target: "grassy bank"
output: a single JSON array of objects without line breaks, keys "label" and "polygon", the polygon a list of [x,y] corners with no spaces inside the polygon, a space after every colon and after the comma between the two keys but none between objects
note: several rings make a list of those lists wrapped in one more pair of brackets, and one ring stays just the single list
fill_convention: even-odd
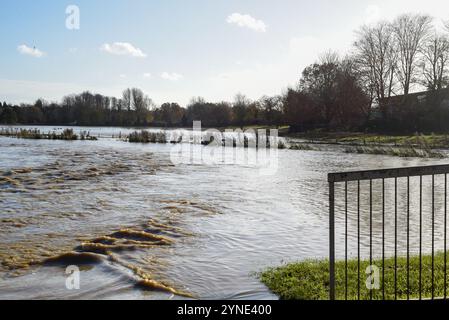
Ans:
[{"label": "grassy bank", "polygon": [[[269,269],[261,274],[261,280],[270,290],[284,300],[327,300],[329,296],[329,268],[328,261],[308,261],[286,265],[281,267]],[[422,256],[422,298],[432,298],[431,268],[432,262],[431,256]],[[418,256],[410,257],[410,299],[419,299],[419,280],[420,260]],[[444,297],[444,253],[437,253],[435,257],[435,297]],[[407,259],[402,257],[398,259],[397,285],[398,299],[407,299]],[[394,258],[385,259],[385,300],[394,300],[394,269],[395,263]],[[348,299],[353,300],[357,299],[357,272],[358,268],[357,260],[349,260],[348,265]],[[336,265],[336,287],[337,299],[345,300],[345,261],[338,261]],[[370,300],[370,292],[366,287],[365,282],[368,276],[364,272],[369,265],[369,261],[362,261],[360,280],[361,300]],[[382,260],[377,260],[372,263],[380,268],[380,289],[373,291],[373,299],[382,300]]]},{"label": "grassy bank", "polygon": [[399,147],[404,146],[423,147],[435,149],[449,149],[449,135],[445,134],[421,134],[419,133],[411,135],[388,135],[380,134],[358,133],[335,132],[311,131],[311,132],[292,134],[288,134],[287,137],[303,139],[311,142],[348,145],[375,145],[382,146],[386,145]]},{"label": "grassy bank", "polygon": [[345,148],[345,153],[369,154],[378,155],[386,155],[400,157],[430,158],[444,158],[445,155],[433,149],[426,147],[401,146],[402,147],[382,146],[374,146],[364,145],[362,146],[350,146]]},{"label": "grassy bank", "polygon": [[400,157],[437,158],[443,158],[446,156],[437,149],[449,149],[449,135],[425,135],[419,134],[404,136],[382,135],[355,133],[333,133],[318,131],[313,132],[301,133],[290,135],[287,137],[302,139],[309,145],[318,145],[322,144],[339,145],[345,147],[344,151],[347,153],[386,155]]}]

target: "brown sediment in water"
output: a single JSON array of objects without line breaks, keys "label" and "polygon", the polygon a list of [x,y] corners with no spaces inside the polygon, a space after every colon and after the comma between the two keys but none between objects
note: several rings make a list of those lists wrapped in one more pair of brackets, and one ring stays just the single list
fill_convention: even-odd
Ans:
[{"label": "brown sediment in water", "polygon": [[159,233],[167,234],[168,235],[176,238],[182,236],[193,236],[193,233],[188,232],[182,229],[181,228],[158,222],[153,219],[152,219],[148,222],[146,231],[158,234]]},{"label": "brown sediment in water", "polygon": [[0,186],[3,185],[10,185],[16,187],[20,187],[21,185],[20,181],[16,179],[9,176],[0,176]]},{"label": "brown sediment in water", "polygon": [[[39,249],[25,246],[16,247],[15,250],[20,249],[20,255],[10,256],[8,257],[0,255],[3,267],[11,271],[11,276],[18,276],[23,274],[23,270],[27,270],[32,266],[38,265],[49,266],[58,265],[62,266],[71,265],[77,265],[81,267],[98,264],[108,260],[131,271],[139,279],[135,279],[137,288],[144,290],[154,290],[166,292],[181,296],[192,298],[192,295],[177,289],[172,285],[154,278],[151,274],[136,266],[121,260],[115,253],[121,254],[125,251],[130,251],[140,249],[150,249],[163,246],[171,246],[174,242],[173,238],[168,236],[168,231],[175,233],[179,231],[179,236],[189,234],[180,228],[164,223],[152,219],[148,224],[155,228],[160,227],[158,232],[164,236],[154,234],[146,229],[145,231],[128,228],[117,231],[105,236],[100,236],[84,242],[73,250],[57,255],[49,247],[47,251],[43,245]],[[20,269],[22,273],[12,274]],[[49,235],[48,238],[53,239],[55,235]],[[46,257],[40,260],[39,257]]]},{"label": "brown sediment in water", "polygon": [[14,218],[2,218],[4,219],[0,219],[0,221],[2,225],[2,227],[7,227],[22,228],[26,226],[27,224],[25,220],[26,219]]},{"label": "brown sediment in water", "polygon": [[[54,189],[65,187],[66,182],[78,182],[95,179],[99,179],[121,174],[125,173],[134,172],[137,168],[141,174],[147,174],[151,175],[155,173],[156,168],[163,166],[153,161],[148,155],[137,158],[131,154],[122,154],[119,161],[107,161],[107,154],[95,156],[102,157],[98,160],[89,158],[92,154],[67,154],[55,153],[54,156],[62,159],[51,163],[34,168],[16,168],[5,171],[0,171],[0,186],[16,188],[22,187],[26,190],[38,190],[39,188]],[[115,154],[110,157],[119,157]],[[15,190],[19,192],[24,190]]]},{"label": "brown sediment in water", "polygon": [[91,243],[93,242],[84,243],[77,247],[76,249],[83,252],[93,252],[101,254],[107,254],[110,252],[114,252],[131,251],[139,249],[149,248],[153,248],[159,244],[154,243],[148,244],[136,241],[128,240],[124,243],[117,244],[113,244]]},{"label": "brown sediment in water", "polygon": [[159,202],[165,205],[162,209],[166,210],[173,214],[183,214],[187,213],[192,214],[196,214],[202,216],[214,215],[219,214],[219,212],[216,207],[207,204],[194,201],[190,200],[186,200],[180,199],[182,200],[160,200]]},{"label": "brown sediment in water", "polygon": [[158,281],[152,278],[152,277],[149,273],[145,272],[140,268],[136,266],[122,261],[116,256],[111,254],[110,257],[111,261],[117,263],[130,270],[137,276],[141,279],[137,281],[137,287],[147,290],[156,290],[168,292],[176,295],[185,297],[190,298],[195,298],[192,294],[176,289],[172,286],[162,281]]},{"label": "brown sediment in water", "polygon": [[[155,278],[154,274],[164,279],[160,270],[170,267],[158,263],[173,244],[181,238],[193,235],[182,229],[176,222],[181,216],[168,214],[163,209],[156,214],[164,219],[153,219],[136,227],[133,220],[131,227],[122,226],[111,233],[103,231],[113,229],[114,222],[107,221],[104,225],[96,220],[92,225],[72,222],[71,220],[82,221],[90,221],[89,217],[107,213],[117,209],[120,202],[105,200],[102,193],[117,193],[126,197],[131,196],[129,183],[143,175],[153,175],[158,169],[171,166],[146,154],[137,154],[107,150],[103,152],[93,153],[88,150],[75,153],[64,150],[45,153],[53,160],[32,168],[24,167],[0,171],[0,203],[4,198],[8,203],[1,216],[2,230],[0,237],[0,272],[7,276],[23,275],[35,266],[42,265],[93,265],[111,260],[111,255],[116,254],[127,262],[130,258],[151,274],[142,270],[133,273],[139,278],[135,281],[141,289],[161,290],[189,297],[191,296],[178,290],[174,286]],[[195,212],[194,203],[186,200],[175,201],[168,202],[183,212]],[[153,262],[145,263],[141,253],[154,255]],[[137,269],[130,264],[115,262],[133,271]],[[12,197],[11,193],[28,192]],[[18,228],[27,228],[26,234]],[[75,202],[79,198],[84,203]],[[52,226],[65,226],[60,229]],[[33,231],[28,234],[28,228]],[[54,233],[61,230],[61,234]],[[79,225],[79,229],[73,230]]]},{"label": "brown sediment in water", "polygon": [[145,248],[152,248],[158,246],[164,246],[173,244],[173,240],[163,236],[157,235],[144,231],[129,229],[123,229],[109,235],[96,238],[90,241],[83,242],[81,245],[76,248],[77,251],[86,252],[91,252],[103,254],[108,254],[112,252],[124,251],[128,250],[130,251]]},{"label": "brown sediment in water", "polygon": [[24,174],[33,172],[33,169],[31,168],[21,168],[19,169],[14,169],[12,172],[12,173],[17,174]]},{"label": "brown sediment in water", "polygon": [[[52,162],[44,162],[34,167],[25,167],[9,168],[0,172],[0,203],[5,203],[0,213],[1,232],[0,239],[0,271],[10,274],[11,270],[26,269],[33,265],[53,256],[57,256],[74,248],[79,242],[67,232],[56,236],[46,236],[56,230],[50,225],[61,223],[70,223],[74,220],[80,221],[83,217],[114,210],[109,201],[101,199],[93,199],[82,206],[72,200],[76,196],[97,198],[91,191],[117,192],[126,196],[129,189],[125,186],[116,184],[120,183],[121,179],[111,181],[111,176],[121,175],[125,181],[133,181],[134,177],[153,173],[158,169],[167,165],[164,161],[152,157],[150,153],[135,154],[135,153],[105,149],[94,153],[90,150],[75,152],[64,149],[59,150],[46,150],[46,154]],[[147,235],[146,239],[149,243],[137,243],[135,239],[123,237],[121,245],[129,245],[124,249],[171,243],[169,239],[157,238],[158,234],[151,238]],[[88,240],[93,234],[102,235],[101,226],[94,226],[81,231]],[[30,227],[32,233],[23,234],[17,229]],[[107,179],[107,183],[102,182]]]},{"label": "brown sediment in water", "polygon": [[82,253],[74,252],[69,252],[56,257],[49,258],[43,261],[43,264],[46,265],[60,264],[65,265],[75,265],[94,264],[102,262],[104,258],[97,254],[89,252],[80,252]]},{"label": "brown sediment in water", "polygon": [[163,245],[168,245],[173,243],[173,240],[170,239],[166,237],[155,235],[145,231],[138,231],[130,229],[124,229],[110,235],[110,237],[121,239],[125,239],[134,240],[146,243],[149,243],[147,242]]},{"label": "brown sediment in water", "polygon": [[185,292],[177,290],[162,283],[151,279],[144,279],[139,281],[138,281],[137,285],[145,289],[150,289],[155,290],[153,289],[169,292],[176,295],[181,296],[188,298],[195,298],[192,294]]},{"label": "brown sediment in water", "polygon": [[[108,260],[129,270],[137,277],[136,286],[144,290],[153,290],[162,291],[185,297],[192,298],[193,296],[189,293],[179,290],[163,281],[156,280],[150,273],[144,271],[139,267],[121,260],[115,253],[120,253],[140,249],[148,249],[155,248],[159,246],[169,246],[173,244],[175,240],[167,236],[157,235],[147,230],[138,230],[127,228],[112,233],[108,235],[95,238],[89,241],[85,241],[73,251],[58,256],[45,259],[41,264],[48,265],[87,265],[96,264]],[[153,219],[148,224],[155,228],[159,226],[159,233],[167,234],[167,231],[174,232],[179,232],[179,236],[189,234],[180,228],[161,223]]]}]

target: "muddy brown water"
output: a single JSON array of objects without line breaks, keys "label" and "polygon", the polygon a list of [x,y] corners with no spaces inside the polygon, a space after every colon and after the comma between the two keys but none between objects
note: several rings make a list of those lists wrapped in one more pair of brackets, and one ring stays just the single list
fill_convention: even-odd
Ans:
[{"label": "muddy brown water", "polygon": [[[95,141],[52,141],[0,138],[0,299],[277,299],[259,280],[256,273],[270,267],[293,261],[326,257],[328,236],[327,193],[326,173],[336,171],[444,163],[445,160],[405,159],[383,156],[345,154],[335,147],[323,152],[279,150],[278,171],[272,176],[263,176],[257,167],[238,164],[173,164],[170,159],[171,145],[151,144],[147,145],[133,144],[106,138]],[[65,268],[74,264],[81,269],[80,290],[67,290]],[[379,254],[380,236],[379,198],[375,198],[374,210],[375,254]],[[424,209],[425,250],[429,250],[429,207]],[[105,137],[127,129],[90,128],[91,132],[101,132]],[[338,249],[342,248],[342,222],[340,214],[337,218]],[[437,218],[442,212],[442,194],[437,192]],[[404,189],[400,189],[399,208],[405,207]],[[412,232],[417,230],[416,212],[412,210]],[[400,249],[405,245],[405,232],[399,232]],[[367,214],[362,214],[362,228],[367,226]],[[442,228],[438,225],[436,235],[439,241],[442,237]],[[349,185],[350,197],[354,195],[355,186]],[[350,206],[350,217],[355,216],[355,208]],[[412,239],[412,250],[417,250],[417,242]],[[412,208],[417,208],[416,198],[412,198]],[[356,253],[351,240],[350,255]],[[405,220],[400,214],[400,231]],[[367,241],[366,234],[362,232],[362,243]],[[362,193],[362,201],[367,201],[367,195]],[[341,209],[343,204],[337,201],[337,208]],[[352,221],[348,228],[355,228]]]}]

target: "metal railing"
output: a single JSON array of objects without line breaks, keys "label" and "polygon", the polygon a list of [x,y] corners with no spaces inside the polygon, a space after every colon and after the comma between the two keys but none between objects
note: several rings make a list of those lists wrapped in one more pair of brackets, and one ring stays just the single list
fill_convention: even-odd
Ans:
[{"label": "metal railing", "polygon": [[[345,292],[339,292],[340,299],[348,300],[348,264],[349,258],[348,245],[349,237],[348,222],[354,223],[354,235],[350,234],[356,241],[349,243],[356,247],[357,256],[353,258],[352,272],[356,274],[357,280],[356,288],[352,288],[353,298],[361,300],[361,255],[362,245],[370,257],[366,254],[365,262],[372,266],[374,258],[373,249],[373,191],[377,206],[376,215],[377,239],[381,254],[377,261],[381,264],[382,286],[376,298],[386,299],[386,285],[385,281],[386,259],[394,260],[389,267],[388,272],[395,272],[391,287],[394,292],[394,299],[399,299],[400,294],[403,298],[411,299],[411,280],[419,289],[419,299],[423,299],[423,181],[423,177],[429,180],[429,187],[425,190],[431,203],[427,208],[430,214],[424,218],[431,220],[431,225],[428,230],[431,234],[431,248],[428,256],[431,261],[428,272],[430,279],[426,286],[431,285],[428,298],[447,298],[447,175],[449,171],[449,165],[430,166],[338,173],[328,174],[329,190],[329,257],[330,284],[329,292],[331,300],[335,300],[337,296],[336,279],[336,223],[341,222],[341,233],[344,238],[344,256],[338,264],[345,272],[339,271],[338,288]],[[444,266],[438,276],[443,278],[444,291],[438,292],[443,296],[436,296],[435,289],[435,265],[436,241],[444,241],[444,245],[438,244],[443,252]],[[411,256],[410,243],[413,236],[418,237],[419,243],[419,271],[412,273],[410,266]],[[444,203],[439,206],[443,221],[436,221],[435,194],[437,187]],[[405,182],[403,199],[406,199],[403,210],[398,210],[398,186],[399,182]],[[353,216],[348,215],[348,184],[355,190],[351,195],[355,200]],[[361,181],[367,187],[365,217],[361,209]],[[403,238],[406,252],[402,257],[398,251],[398,234],[400,230]],[[391,248],[391,256],[387,256],[386,247],[387,243],[386,228],[387,223],[392,230],[388,234],[394,243],[389,244]],[[417,181],[413,186],[417,194],[412,200],[417,202],[419,195],[419,205],[411,206],[411,177]],[[414,233],[410,226],[411,209],[418,209],[413,219],[417,219]],[[406,287],[406,293],[398,294],[398,279],[400,275]],[[391,208],[386,207],[386,181],[391,183],[391,189],[387,192],[391,199]],[[366,237],[361,244],[361,217],[366,223]],[[404,229],[398,230],[398,218],[404,219]],[[436,239],[435,234],[436,223],[441,231],[440,239]],[[398,268],[398,258],[404,259],[405,268]],[[336,190],[337,186],[343,195],[340,199],[336,198]],[[341,200],[342,205],[336,208],[336,200]],[[373,300],[373,289],[369,293],[369,299]],[[435,180],[438,175],[440,183],[436,185]],[[342,211],[344,211],[344,217],[337,215]],[[375,181],[377,188],[372,187]],[[428,240],[425,244],[430,244]]]}]

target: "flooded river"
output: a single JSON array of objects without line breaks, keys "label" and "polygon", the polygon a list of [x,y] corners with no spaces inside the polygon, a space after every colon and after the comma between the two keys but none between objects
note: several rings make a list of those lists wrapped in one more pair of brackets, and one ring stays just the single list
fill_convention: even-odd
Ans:
[{"label": "flooded river", "polygon": [[[258,279],[257,273],[268,267],[305,259],[326,257],[328,248],[328,213],[327,172],[432,164],[436,160],[406,159],[384,156],[344,154],[341,150],[311,151],[280,150],[278,154],[278,168],[274,175],[261,175],[258,167],[239,164],[173,164],[170,155],[173,146],[169,144],[131,144],[117,139],[120,133],[127,134],[128,129],[78,128],[100,136],[99,141],[55,141],[0,138],[0,299],[277,299]],[[81,270],[79,290],[67,290],[65,268],[70,265],[78,266]]]}]

